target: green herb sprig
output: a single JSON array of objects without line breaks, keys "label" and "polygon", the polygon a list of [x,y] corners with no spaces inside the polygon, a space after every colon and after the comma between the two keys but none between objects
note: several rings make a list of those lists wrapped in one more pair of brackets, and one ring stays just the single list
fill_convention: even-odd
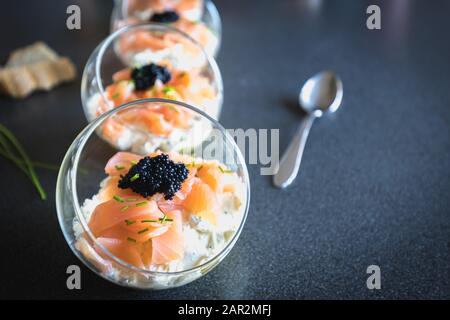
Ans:
[{"label": "green herb sprig", "polygon": [[47,200],[47,195],[41,184],[39,179],[35,171],[35,167],[39,167],[52,170],[54,169],[58,170],[58,167],[42,163],[32,162],[30,158],[21,144],[12,132],[7,128],[4,125],[0,124],[0,154],[6,158],[11,161],[21,170],[27,175],[37,190],[42,200]]},{"label": "green herb sprig", "polygon": [[218,167],[222,174],[223,173],[231,173],[234,171],[227,169],[225,169],[220,166]]}]

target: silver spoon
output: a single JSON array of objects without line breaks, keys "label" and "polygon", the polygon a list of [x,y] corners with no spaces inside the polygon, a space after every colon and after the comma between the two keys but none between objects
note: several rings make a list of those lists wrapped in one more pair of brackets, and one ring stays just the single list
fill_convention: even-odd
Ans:
[{"label": "silver spoon", "polygon": [[299,105],[308,114],[305,119],[301,122],[300,126],[293,140],[279,163],[278,170],[274,176],[273,181],[275,185],[280,188],[284,188],[290,185],[296,177],[298,173],[304,149],[310,129],[315,119],[320,117],[324,114],[335,112],[341,104],[343,95],[343,84],[339,77],[330,71],[325,71],[317,74],[306,81],[301,90],[299,96]]}]

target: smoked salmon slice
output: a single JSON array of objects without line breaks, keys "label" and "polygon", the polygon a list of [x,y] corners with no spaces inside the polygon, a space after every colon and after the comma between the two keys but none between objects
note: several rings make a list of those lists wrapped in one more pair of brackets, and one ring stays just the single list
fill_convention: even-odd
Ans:
[{"label": "smoked salmon slice", "polygon": [[220,191],[222,177],[223,173],[222,174],[220,170],[218,164],[212,163],[206,163],[202,165],[202,167],[198,170],[197,175],[197,177],[201,179],[204,182],[216,193],[219,189]]},{"label": "smoked salmon slice", "polygon": [[[120,236],[128,235],[134,239],[136,237],[148,234],[152,236],[152,232],[158,233],[158,228],[167,228],[167,226],[159,223],[159,219],[163,219],[164,215],[159,209],[155,201],[148,201],[138,196],[133,196],[129,197],[115,197],[117,198],[102,203],[97,206],[92,214],[89,222],[89,226],[91,230],[96,237],[102,236],[105,231],[120,224],[121,229],[125,229],[127,233]],[[143,229],[147,228],[149,229],[144,232],[139,233],[134,231],[134,224],[126,223],[139,221],[138,225]],[[148,227],[144,225],[140,222],[145,220],[150,221],[156,221],[153,223],[148,223]],[[115,199],[120,199],[119,201]]]},{"label": "smoked salmon slice", "polygon": [[213,224],[216,224],[217,220],[216,213],[218,205],[216,195],[209,185],[208,185],[199,179],[197,179],[193,184],[189,193],[183,202],[183,205],[187,211],[202,218],[203,219],[208,221]]},{"label": "smoked salmon slice", "polygon": [[[131,244],[126,242],[122,240],[111,238],[100,237],[96,240],[102,245],[112,254],[122,260],[137,267],[142,268],[144,265],[139,251],[136,245]],[[101,251],[98,247],[96,251]]]},{"label": "smoked salmon slice", "polygon": [[157,264],[164,264],[171,261],[177,260],[182,258],[184,254],[184,239],[182,229],[182,213],[177,210],[166,213],[168,217],[173,220],[172,224],[168,230],[168,231],[159,236],[152,238],[152,255],[151,259],[152,263]]},{"label": "smoked salmon slice", "polygon": [[108,161],[105,167],[105,171],[107,175],[113,176],[123,174],[125,173],[135,164],[143,157],[134,153],[126,152],[118,152]]},{"label": "smoked salmon slice", "polygon": [[123,69],[113,74],[113,81],[116,82],[126,80],[131,80],[131,69],[127,68],[125,69]]},{"label": "smoked salmon slice", "polygon": [[123,197],[129,194],[129,190],[122,189],[118,187],[119,179],[120,181],[120,176],[116,175],[118,176],[111,176],[106,182],[106,183],[99,193],[99,197],[102,203],[103,202],[108,201],[112,199],[115,195]]}]

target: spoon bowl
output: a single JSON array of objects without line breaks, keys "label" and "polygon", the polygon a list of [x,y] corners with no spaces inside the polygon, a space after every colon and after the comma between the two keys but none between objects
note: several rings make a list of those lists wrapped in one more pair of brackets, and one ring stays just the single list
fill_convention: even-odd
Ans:
[{"label": "spoon bowl", "polygon": [[299,94],[299,106],[308,113],[316,111],[321,111],[319,117],[324,113],[333,113],[338,109],[342,101],[343,93],[343,87],[342,82],[338,76],[332,72],[328,71],[324,71],[315,75],[306,81]]}]

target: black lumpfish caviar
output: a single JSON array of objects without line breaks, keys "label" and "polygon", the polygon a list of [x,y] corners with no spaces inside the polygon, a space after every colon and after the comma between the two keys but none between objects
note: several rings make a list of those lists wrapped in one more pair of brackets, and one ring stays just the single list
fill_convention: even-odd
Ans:
[{"label": "black lumpfish caviar", "polygon": [[164,23],[173,23],[179,20],[180,17],[179,16],[177,12],[173,11],[165,11],[165,12],[153,14],[150,20],[151,22]]},{"label": "black lumpfish caviar", "polygon": [[125,189],[129,188],[144,197],[148,197],[158,193],[163,193],[166,200],[171,200],[176,192],[180,190],[183,182],[187,179],[189,172],[185,165],[182,163],[175,163],[174,161],[170,160],[167,154],[163,154],[153,157],[145,157],[132,167],[126,175],[122,177],[118,184],[119,188]]},{"label": "black lumpfish caviar", "polygon": [[136,90],[145,90],[152,87],[157,79],[161,80],[164,84],[170,81],[171,75],[168,69],[163,66],[159,66],[155,64],[151,63],[151,64],[143,66],[139,68],[134,68],[131,73],[131,76],[134,82]]}]

